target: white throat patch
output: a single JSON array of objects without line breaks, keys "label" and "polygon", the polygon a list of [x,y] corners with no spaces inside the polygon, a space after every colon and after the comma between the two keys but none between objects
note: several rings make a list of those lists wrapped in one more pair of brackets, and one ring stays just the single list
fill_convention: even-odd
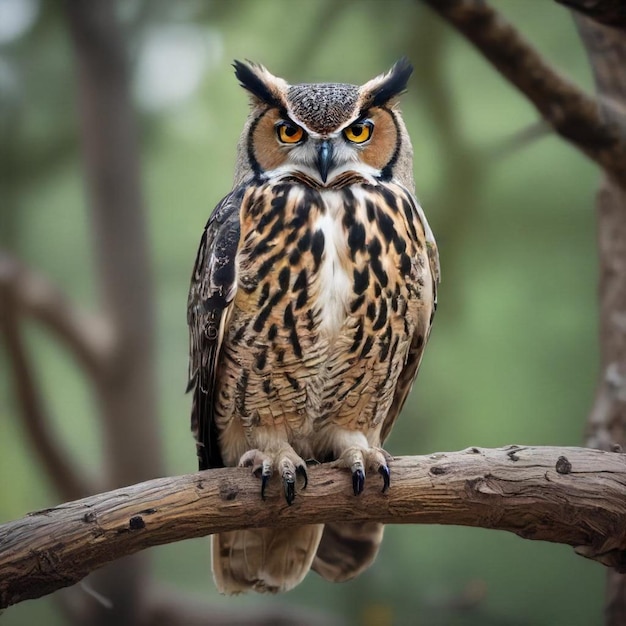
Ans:
[{"label": "white throat patch", "polygon": [[321,312],[320,329],[325,332],[331,337],[337,336],[347,316],[349,298],[352,291],[352,280],[345,270],[342,261],[348,254],[348,248],[342,225],[343,206],[342,195],[334,191],[325,191],[321,194],[326,206],[326,213],[320,216],[314,225],[314,230],[321,230],[324,236],[324,253],[322,259],[320,271],[320,285],[317,304]]}]

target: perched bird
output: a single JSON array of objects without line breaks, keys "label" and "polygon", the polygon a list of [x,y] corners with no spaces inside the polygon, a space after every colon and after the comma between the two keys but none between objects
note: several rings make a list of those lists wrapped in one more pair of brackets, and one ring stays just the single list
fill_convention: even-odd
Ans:
[{"label": "perched bird", "polygon": [[[413,69],[403,58],[388,71],[360,86],[348,84],[289,84],[259,64],[234,62],[235,75],[251,96],[251,112],[240,138],[233,190],[217,205],[204,230],[193,271],[188,304],[190,335],[190,388],[193,392],[192,429],[196,438],[200,469],[239,465],[249,467],[259,479],[262,498],[272,475],[278,475],[288,505],[307,484],[306,461],[332,462],[351,471],[354,495],[361,493],[370,470],[378,473],[384,490],[390,485],[389,455],[380,447],[393,426],[414,381],[431,328],[439,273],[436,241],[415,197],[410,139],[396,103]],[[220,533],[212,538],[212,565],[217,588],[224,593],[285,591],[297,585],[311,568],[332,582],[350,579],[372,564],[382,539],[382,523],[341,523],[282,529],[257,529]]]}]

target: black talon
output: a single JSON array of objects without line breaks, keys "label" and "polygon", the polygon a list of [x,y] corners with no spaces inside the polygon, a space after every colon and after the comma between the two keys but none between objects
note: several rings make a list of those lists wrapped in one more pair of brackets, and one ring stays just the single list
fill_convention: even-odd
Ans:
[{"label": "black talon", "polygon": [[297,475],[302,476],[304,483],[302,487],[303,491],[307,487],[308,483],[308,477],[305,465],[301,465],[296,468],[296,471]]},{"label": "black talon", "polygon": [[283,479],[285,497],[288,505],[292,504],[295,498],[295,482],[292,476],[287,477]]},{"label": "black talon", "polygon": [[354,495],[357,496],[362,492],[364,488],[365,479],[365,475],[362,469],[356,469],[352,474],[352,479]]},{"label": "black talon", "polygon": [[271,475],[271,473],[263,473],[261,477],[261,496],[264,501],[265,499],[265,491]]},{"label": "black talon", "polygon": [[382,475],[383,479],[383,485],[382,494],[389,489],[390,483],[390,471],[387,465],[383,465],[379,468],[378,472]]},{"label": "black talon", "polygon": [[263,474],[263,476],[261,476],[261,497],[264,501],[265,499],[265,487],[267,487],[267,483],[268,483],[270,478],[267,474]]}]

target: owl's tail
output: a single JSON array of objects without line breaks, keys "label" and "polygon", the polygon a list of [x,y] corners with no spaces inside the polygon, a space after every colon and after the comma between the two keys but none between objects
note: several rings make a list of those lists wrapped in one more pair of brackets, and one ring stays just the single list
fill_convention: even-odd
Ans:
[{"label": "owl's tail", "polygon": [[383,537],[384,525],[376,522],[344,522],[325,525],[323,535],[314,560],[311,567],[324,578],[333,582],[341,582],[349,580],[358,575],[370,566],[375,559]]},{"label": "owl's tail", "polygon": [[266,528],[220,533],[212,537],[212,568],[216,585],[220,593],[235,594],[251,590],[274,593],[286,591],[299,584],[308,572],[316,553],[322,534],[324,525],[307,525],[296,528],[280,529],[270,529]]}]

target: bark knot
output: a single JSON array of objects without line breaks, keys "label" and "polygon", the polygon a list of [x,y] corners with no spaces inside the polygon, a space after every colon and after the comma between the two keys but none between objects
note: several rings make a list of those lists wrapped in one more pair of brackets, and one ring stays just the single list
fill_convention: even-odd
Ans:
[{"label": "bark knot", "polygon": [[141,515],[137,515],[130,518],[129,523],[129,528],[131,531],[144,529],[146,525]]},{"label": "bark knot", "polygon": [[564,456],[559,456],[556,463],[556,468],[557,473],[562,474],[568,474],[572,471],[572,466],[568,459]]}]

